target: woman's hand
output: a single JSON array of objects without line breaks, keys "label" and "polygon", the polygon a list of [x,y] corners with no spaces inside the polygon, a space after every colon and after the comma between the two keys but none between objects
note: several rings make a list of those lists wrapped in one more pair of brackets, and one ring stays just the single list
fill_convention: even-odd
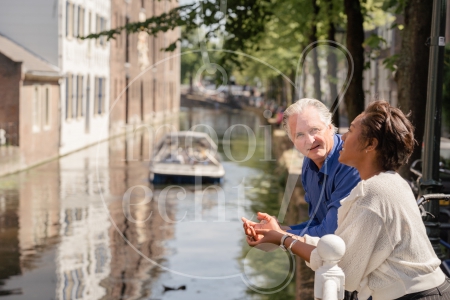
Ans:
[{"label": "woman's hand", "polygon": [[[261,250],[266,251],[271,251],[275,249],[281,244],[281,239],[285,233],[273,230],[265,229],[255,229],[255,234],[262,237],[258,240],[253,239],[247,235],[247,242],[251,247],[255,247]],[[317,247],[305,243],[305,238],[296,236],[295,235],[295,239],[292,235],[285,243],[285,248],[296,240],[299,240],[293,246],[291,250],[292,252],[308,262],[310,261],[311,252]]]},{"label": "woman's hand", "polygon": [[256,234],[255,230],[261,229],[265,229],[274,230],[279,232],[283,232],[283,231],[280,227],[275,217],[269,215],[265,213],[262,213],[258,212],[257,215],[257,219],[260,220],[260,223],[257,223],[242,217],[243,225],[245,233],[248,236],[253,237],[254,240],[258,240],[264,236],[260,235],[262,236]]},{"label": "woman's hand", "polygon": [[247,235],[247,242],[251,247],[255,247],[261,250],[266,251],[271,251],[275,249],[280,245],[281,239],[282,238],[284,234],[280,232],[274,230],[268,229],[255,229],[255,234],[260,238],[257,240],[250,236]]}]

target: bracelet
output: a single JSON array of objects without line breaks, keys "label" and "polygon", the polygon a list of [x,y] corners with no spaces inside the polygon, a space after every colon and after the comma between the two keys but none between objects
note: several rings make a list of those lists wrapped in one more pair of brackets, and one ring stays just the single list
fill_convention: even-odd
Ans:
[{"label": "bracelet", "polygon": [[283,235],[281,239],[280,246],[279,246],[283,251],[287,251],[286,246],[285,248],[284,243],[286,239],[287,238],[291,236],[287,234],[286,234],[284,235]]},{"label": "bracelet", "polygon": [[300,240],[294,239],[293,240],[288,248],[288,250],[292,255],[293,253],[292,252],[292,248],[295,243],[299,241]]}]

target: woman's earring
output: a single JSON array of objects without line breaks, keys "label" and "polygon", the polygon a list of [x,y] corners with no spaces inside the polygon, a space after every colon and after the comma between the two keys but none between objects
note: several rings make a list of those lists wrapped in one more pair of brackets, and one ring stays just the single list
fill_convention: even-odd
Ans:
[{"label": "woman's earring", "polygon": [[368,152],[366,149],[365,151],[366,155]]}]

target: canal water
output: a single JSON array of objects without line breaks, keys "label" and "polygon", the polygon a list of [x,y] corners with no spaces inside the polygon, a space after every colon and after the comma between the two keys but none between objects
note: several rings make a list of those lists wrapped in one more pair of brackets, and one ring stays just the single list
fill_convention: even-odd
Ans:
[{"label": "canal water", "polygon": [[[136,133],[110,140],[20,173],[0,178],[0,298],[5,299],[266,299],[298,299],[298,280],[293,279],[293,259],[281,251],[265,252],[247,247],[240,217],[254,218],[256,211],[264,211],[274,215],[278,214],[285,184],[276,171],[278,165],[272,156],[270,128],[255,114],[243,111],[208,110],[196,108],[182,111],[179,120],[158,128],[146,127]],[[195,131],[209,131],[217,142],[226,174],[221,185],[154,186],[148,181],[149,163],[157,137],[166,129],[187,130],[194,127]]]}]

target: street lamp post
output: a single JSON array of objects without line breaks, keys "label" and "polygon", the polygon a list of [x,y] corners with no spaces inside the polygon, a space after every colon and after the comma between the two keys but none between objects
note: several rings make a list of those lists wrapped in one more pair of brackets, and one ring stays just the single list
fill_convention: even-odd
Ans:
[{"label": "street lamp post", "polygon": [[[421,194],[428,194],[438,192],[442,186],[439,180],[440,138],[441,121],[443,61],[445,46],[446,0],[434,0],[433,6],[432,25],[430,41],[430,55],[429,62],[427,94],[426,117],[425,121],[424,144],[422,163],[422,177],[420,181]],[[439,208],[439,203],[436,201],[430,201],[427,205],[426,209],[435,217],[427,216],[424,221],[430,241],[438,257],[442,258],[442,253],[440,249]]]}]

